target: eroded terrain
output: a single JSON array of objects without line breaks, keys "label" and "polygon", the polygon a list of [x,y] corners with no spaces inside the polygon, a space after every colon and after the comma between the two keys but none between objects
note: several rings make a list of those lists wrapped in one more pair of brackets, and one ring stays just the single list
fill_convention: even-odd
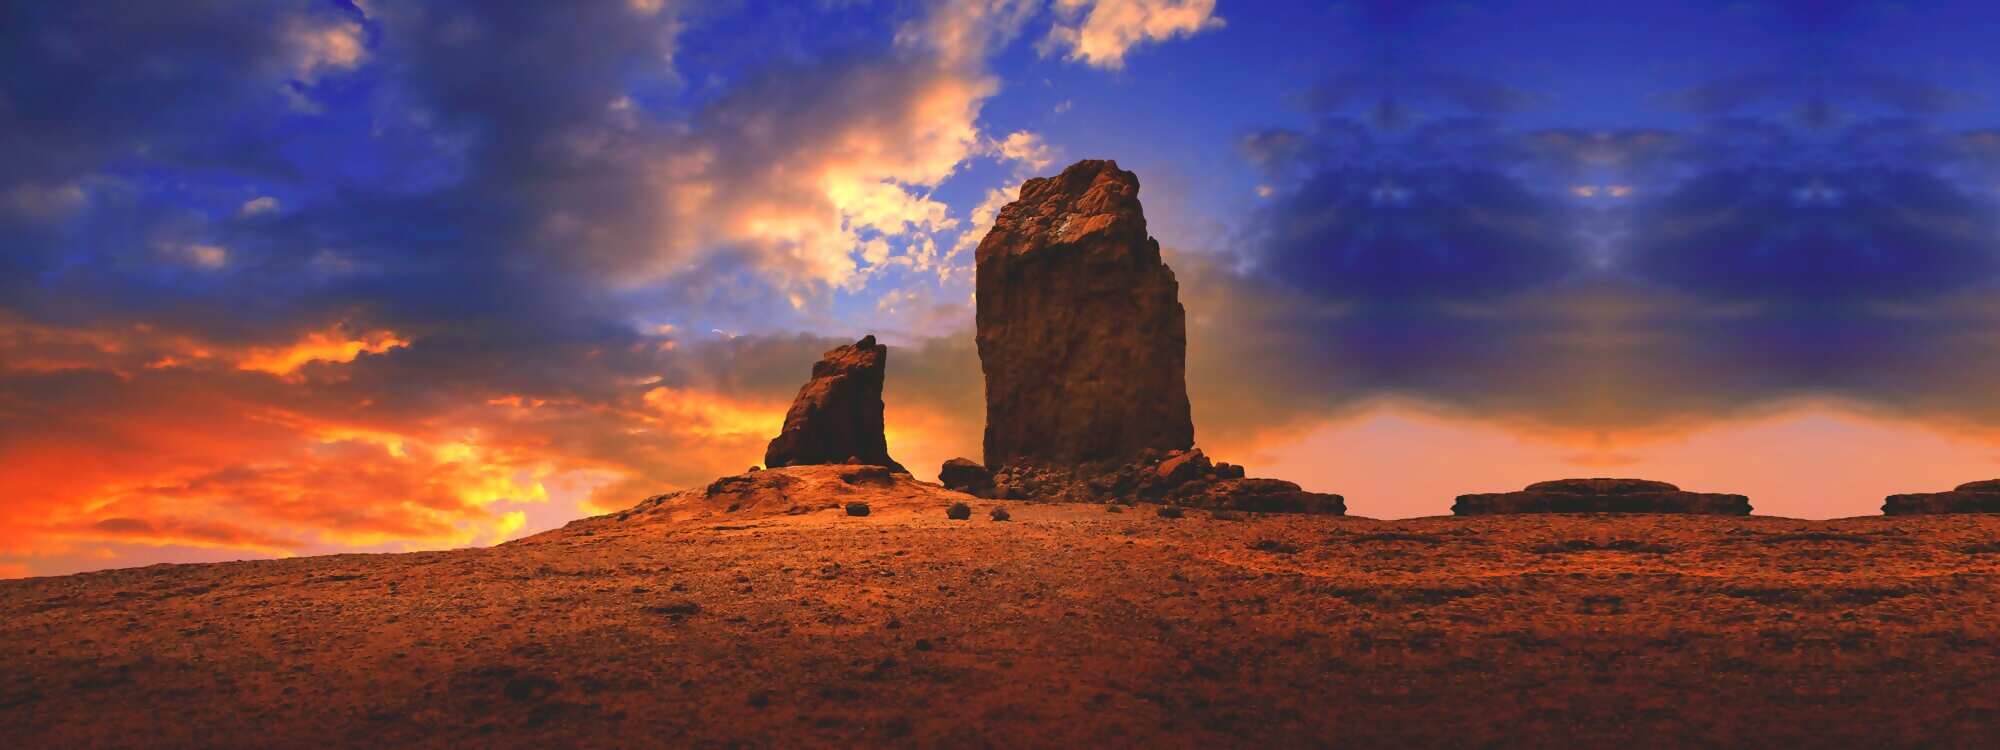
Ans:
[{"label": "eroded terrain", "polygon": [[[950,492],[819,482],[807,501],[598,519],[494,549],[167,566],[0,583],[0,744],[15,747],[172,745],[217,747],[880,744],[977,746],[1226,745],[1533,745],[2000,746],[1999,516],[1947,516],[1810,521],[1692,516],[1504,516],[1393,521],[1294,515],[1162,518],[1148,505],[1113,513],[1096,505],[1007,504],[1014,521],[987,520],[992,501],[975,501],[971,521],[947,520]],[[866,518],[834,506],[874,498]]]}]

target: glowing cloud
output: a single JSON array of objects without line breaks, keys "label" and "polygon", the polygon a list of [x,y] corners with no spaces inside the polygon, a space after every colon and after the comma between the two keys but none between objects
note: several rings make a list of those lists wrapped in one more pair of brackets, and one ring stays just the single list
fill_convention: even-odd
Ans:
[{"label": "glowing cloud", "polygon": [[292,375],[307,364],[315,362],[350,363],[362,354],[377,354],[408,346],[409,342],[392,331],[382,330],[370,331],[355,337],[338,326],[324,331],[311,332],[299,341],[289,346],[276,348],[259,348],[251,350],[238,361],[238,367],[244,370],[264,372],[281,376]]},{"label": "glowing cloud", "polygon": [[1063,19],[1052,28],[1040,47],[1044,54],[1061,51],[1066,59],[1105,69],[1122,69],[1127,52],[1140,44],[1168,40],[1224,26],[1224,19],[1214,16],[1214,0],[1055,0],[1054,8]]}]

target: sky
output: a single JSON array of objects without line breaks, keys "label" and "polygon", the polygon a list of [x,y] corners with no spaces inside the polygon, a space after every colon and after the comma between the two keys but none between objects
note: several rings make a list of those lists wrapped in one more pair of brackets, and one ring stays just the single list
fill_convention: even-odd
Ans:
[{"label": "sky", "polygon": [[1347,497],[1351,514],[1384,518],[1446,514],[1453,497],[1566,476],[1636,476],[1749,495],[1758,513],[1814,518],[1875,514],[1884,495],[2000,476],[2000,74],[1989,40],[2000,10],[1981,2],[1247,2],[1239,0],[626,0],[537,4],[376,0],[0,3],[0,578],[149,564],[489,545],[753,466],[820,352],[870,332],[891,346],[886,397],[890,452],[925,479],[951,456],[978,456],[984,405],[972,329],[972,249],[1022,182],[1082,158],[1110,158],[1139,175],[1151,229],[1183,285],[1197,441],[1211,456]]}]

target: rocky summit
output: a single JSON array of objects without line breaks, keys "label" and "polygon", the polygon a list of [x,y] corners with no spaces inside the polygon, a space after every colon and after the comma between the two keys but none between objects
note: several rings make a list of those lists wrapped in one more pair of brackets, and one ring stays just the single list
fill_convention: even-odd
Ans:
[{"label": "rocky summit", "polygon": [[1884,515],[1896,516],[1905,515],[1972,513],[2000,513],[2000,480],[1983,480],[1960,485],[1954,490],[1946,492],[1899,494],[1887,496],[1883,508]]},{"label": "rocky summit", "polygon": [[803,465],[857,463],[884,466],[901,473],[905,469],[888,455],[884,433],[884,405],[882,396],[888,350],[870,334],[855,343],[828,350],[814,366],[811,379],[801,388],[787,414],[781,433],[769,443],[764,460],[767,467]]},{"label": "rocky summit", "polygon": [[1637,479],[1592,478],[1556,480],[1534,483],[1520,492],[1470,494],[1458,496],[1452,512],[1458,516],[1536,513],[1658,513],[1714,515],[1748,515],[1752,509],[1745,495],[1687,492],[1670,483]]},{"label": "rocky summit", "polygon": [[1057,176],[1026,181],[1017,200],[1004,207],[976,251],[977,343],[986,385],[985,464],[995,468],[1025,463],[1060,465],[1129,458],[1145,450],[1187,450],[1195,444],[1184,374],[1186,332],[1175,273],[1162,262],[1158,242],[1148,235],[1136,176],[1107,160],[1085,160],[1072,165]]}]

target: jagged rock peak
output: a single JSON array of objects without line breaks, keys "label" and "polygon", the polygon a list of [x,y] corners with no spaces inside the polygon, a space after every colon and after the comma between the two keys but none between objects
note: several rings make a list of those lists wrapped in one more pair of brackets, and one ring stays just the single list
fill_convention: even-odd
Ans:
[{"label": "jagged rock peak", "polygon": [[1026,255],[1052,248],[1090,246],[1085,249],[1108,255],[1127,255],[1133,261],[1158,263],[1158,246],[1148,237],[1146,222],[1138,196],[1140,186],[1137,176],[1109,160],[1084,160],[1072,165],[1056,176],[1030,179],[1023,184],[1017,200],[1002,208],[995,221],[995,226],[976,251],[976,260],[981,263],[998,254]]},{"label": "jagged rock peak", "polygon": [[781,433],[768,444],[764,465],[774,468],[786,466],[848,463],[853,459],[865,464],[886,466],[900,473],[905,469],[887,454],[882,397],[888,348],[879,344],[871,334],[854,343],[828,350],[814,366],[811,378],[800,390],[788,412]]}]

